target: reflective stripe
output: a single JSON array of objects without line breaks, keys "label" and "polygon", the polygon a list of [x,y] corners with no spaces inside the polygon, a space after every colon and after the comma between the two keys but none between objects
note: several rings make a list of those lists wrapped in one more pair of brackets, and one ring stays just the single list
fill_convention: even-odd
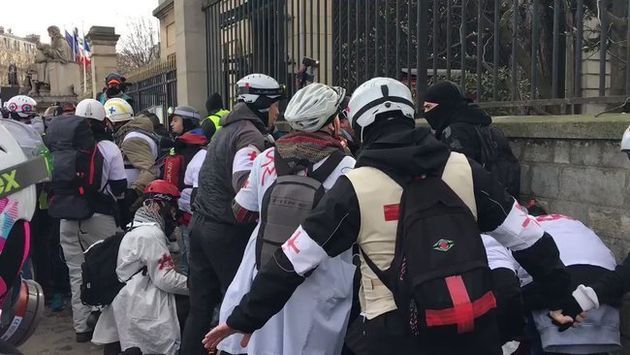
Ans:
[{"label": "reflective stripe", "polygon": [[437,310],[426,310],[425,313],[427,326],[436,326],[457,325],[457,330],[459,334],[466,333],[474,331],[474,320],[480,317],[492,309],[496,307],[496,300],[491,290],[475,301],[471,302],[464,283],[461,276],[452,276],[445,279],[450,296],[453,304],[452,308]]}]

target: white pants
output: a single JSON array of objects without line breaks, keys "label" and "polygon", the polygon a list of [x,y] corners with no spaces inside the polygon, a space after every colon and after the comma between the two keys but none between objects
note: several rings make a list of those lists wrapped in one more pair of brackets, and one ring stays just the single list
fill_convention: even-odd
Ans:
[{"label": "white pants", "polygon": [[80,297],[80,286],[82,281],[81,270],[81,265],[84,260],[83,252],[91,245],[112,235],[116,232],[116,224],[113,216],[106,215],[95,213],[91,218],[82,221],[60,220],[60,243],[63,249],[64,255],[69,271],[69,275],[72,297],[73,325],[76,333],[82,333],[91,331],[86,322],[92,308],[82,304]]}]

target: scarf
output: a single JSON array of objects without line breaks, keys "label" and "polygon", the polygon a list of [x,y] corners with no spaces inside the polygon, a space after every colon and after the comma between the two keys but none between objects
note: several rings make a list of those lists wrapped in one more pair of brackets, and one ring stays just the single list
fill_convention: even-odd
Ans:
[{"label": "scarf", "polygon": [[163,218],[160,213],[143,205],[135,212],[134,222],[145,223],[157,223],[163,231],[165,228],[165,223]]},{"label": "scarf", "polygon": [[291,169],[297,169],[299,167],[306,168],[326,158],[336,151],[345,151],[344,147],[340,141],[328,133],[322,131],[312,132],[307,132],[297,131],[285,135],[276,141],[276,148],[278,153],[287,163]]}]

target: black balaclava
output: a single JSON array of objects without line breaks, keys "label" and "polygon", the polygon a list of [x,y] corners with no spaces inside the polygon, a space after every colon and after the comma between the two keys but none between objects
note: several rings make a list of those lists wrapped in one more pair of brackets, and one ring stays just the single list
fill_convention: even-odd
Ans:
[{"label": "black balaclava", "polygon": [[[402,114],[400,111],[394,111],[392,112],[387,112],[377,115],[374,122],[363,130],[363,140],[361,143],[360,151],[365,149],[369,149],[370,145],[379,138],[385,135],[403,130],[412,130],[415,126],[415,122]],[[361,137],[361,127],[354,123],[353,128],[357,137]]]},{"label": "black balaclava", "polygon": [[113,141],[113,131],[103,122],[95,120],[90,120],[90,126],[94,137],[96,141],[100,141],[105,140]]},{"label": "black balaclava", "polygon": [[170,237],[177,226],[178,225],[177,220],[177,216],[173,216],[171,212],[171,208],[174,207],[178,211],[177,205],[170,202],[162,202],[160,210],[160,214],[164,221],[164,230],[168,239]]},{"label": "black balaclava", "polygon": [[211,114],[216,112],[222,109],[223,107],[223,101],[221,95],[218,93],[213,93],[206,101],[206,107],[208,114]]},{"label": "black balaclava", "polygon": [[451,122],[456,111],[463,106],[469,105],[467,104],[471,101],[465,97],[459,87],[455,84],[449,81],[441,81],[429,87],[425,95],[424,101],[430,102],[439,104],[438,106],[429,111],[424,113],[424,117],[430,125],[437,133],[439,135]]},{"label": "black balaclava", "polygon": [[113,98],[117,97],[121,95],[122,91],[118,86],[110,86],[112,87],[108,87],[105,91],[107,97],[109,98]]}]

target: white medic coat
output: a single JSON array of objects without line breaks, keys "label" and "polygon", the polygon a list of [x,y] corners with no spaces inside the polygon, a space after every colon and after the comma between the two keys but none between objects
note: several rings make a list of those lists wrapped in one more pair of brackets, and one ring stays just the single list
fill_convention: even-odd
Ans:
[{"label": "white medic coat", "polygon": [[[116,271],[120,280],[130,279],[117,295],[110,306],[104,308],[95,329],[92,341],[97,344],[105,344],[120,341],[122,350],[132,347],[139,347],[143,353],[172,355],[177,354],[181,341],[174,294],[188,295],[187,277],[175,271],[170,253],[167,247],[166,236],[160,227],[154,223],[142,223],[134,222],[135,229],[127,233],[120,244]],[[148,272],[135,274],[145,266]]]},{"label": "white medic coat", "polygon": [[[343,345],[352,302],[352,289],[355,267],[352,263],[352,251],[349,250],[322,263],[304,283],[300,285],[281,311],[270,319],[263,327],[254,333],[247,349],[240,346],[242,335],[238,334],[228,337],[219,344],[218,349],[234,354],[245,353],[259,355],[292,355],[296,354],[329,355],[340,354]],[[239,205],[251,211],[260,211],[263,197],[265,192],[277,178],[274,165],[274,148],[270,148],[258,155],[254,161],[248,180],[235,198]],[[257,273],[255,257],[259,224],[252,233],[245,250],[243,258],[236,275],[225,295],[220,312],[220,321],[224,323],[233,310],[240,302],[242,297],[249,292],[251,284]],[[327,190],[333,186],[337,178],[354,167],[355,161],[352,157],[345,157],[329,177],[324,181],[323,186]],[[325,160],[313,165],[316,170]]]}]

